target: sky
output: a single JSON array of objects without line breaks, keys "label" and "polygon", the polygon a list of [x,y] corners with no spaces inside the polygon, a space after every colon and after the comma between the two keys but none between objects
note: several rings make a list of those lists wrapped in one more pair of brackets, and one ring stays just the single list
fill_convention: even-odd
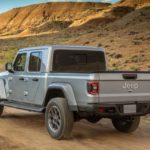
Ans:
[{"label": "sky", "polygon": [[105,2],[114,3],[120,0],[0,0],[0,13],[6,12],[7,11],[11,9],[23,6],[27,6],[28,5],[40,3],[51,2],[61,1],[62,2],[70,1],[77,2],[90,2],[88,1],[93,2]]}]

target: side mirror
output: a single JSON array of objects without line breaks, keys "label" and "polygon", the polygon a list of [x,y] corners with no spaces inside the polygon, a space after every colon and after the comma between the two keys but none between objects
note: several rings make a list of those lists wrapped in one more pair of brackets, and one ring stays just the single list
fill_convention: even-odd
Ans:
[{"label": "side mirror", "polygon": [[12,63],[7,63],[5,66],[5,70],[9,71],[10,73],[14,73],[13,68],[13,67]]}]

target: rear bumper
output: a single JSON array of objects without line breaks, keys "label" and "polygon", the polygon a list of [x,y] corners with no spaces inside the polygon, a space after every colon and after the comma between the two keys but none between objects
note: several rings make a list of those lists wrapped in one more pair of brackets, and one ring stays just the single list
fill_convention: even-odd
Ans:
[{"label": "rear bumper", "polygon": [[[113,117],[117,116],[115,117],[124,116],[143,116],[147,114],[150,114],[150,102],[137,102],[133,103],[115,103],[107,104],[109,103],[105,104],[107,103],[99,104],[88,104],[88,106],[80,106],[78,107],[80,112],[92,113],[98,115],[100,115],[102,117]],[[124,113],[123,108],[124,105],[129,105],[131,104],[135,104],[136,106],[136,113]]]}]

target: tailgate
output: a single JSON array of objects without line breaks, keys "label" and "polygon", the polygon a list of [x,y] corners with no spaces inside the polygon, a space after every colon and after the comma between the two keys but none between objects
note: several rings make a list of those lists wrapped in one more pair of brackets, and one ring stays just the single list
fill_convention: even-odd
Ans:
[{"label": "tailgate", "polygon": [[150,74],[148,73],[114,73],[116,72],[111,73],[107,72],[109,73],[101,73],[100,76],[100,103],[117,103],[142,102],[150,101]]}]

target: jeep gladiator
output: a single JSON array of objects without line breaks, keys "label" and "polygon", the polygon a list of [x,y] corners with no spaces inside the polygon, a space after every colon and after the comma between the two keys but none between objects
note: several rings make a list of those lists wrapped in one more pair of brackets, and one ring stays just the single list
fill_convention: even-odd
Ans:
[{"label": "jeep gladiator", "polygon": [[43,47],[37,47],[20,49],[17,54],[12,63],[7,63],[5,72],[0,73],[0,117],[2,114],[5,106],[26,110],[45,113],[45,123],[49,133],[54,139],[60,139],[69,137],[75,121],[79,121],[81,119],[86,119],[90,122],[94,123],[98,122],[101,118],[108,118],[112,120],[112,124],[118,131],[128,133],[136,130],[140,122],[140,117],[150,113],[150,74],[147,72],[119,72],[107,71],[105,53],[103,49],[101,48],[78,46],[45,46]]}]

